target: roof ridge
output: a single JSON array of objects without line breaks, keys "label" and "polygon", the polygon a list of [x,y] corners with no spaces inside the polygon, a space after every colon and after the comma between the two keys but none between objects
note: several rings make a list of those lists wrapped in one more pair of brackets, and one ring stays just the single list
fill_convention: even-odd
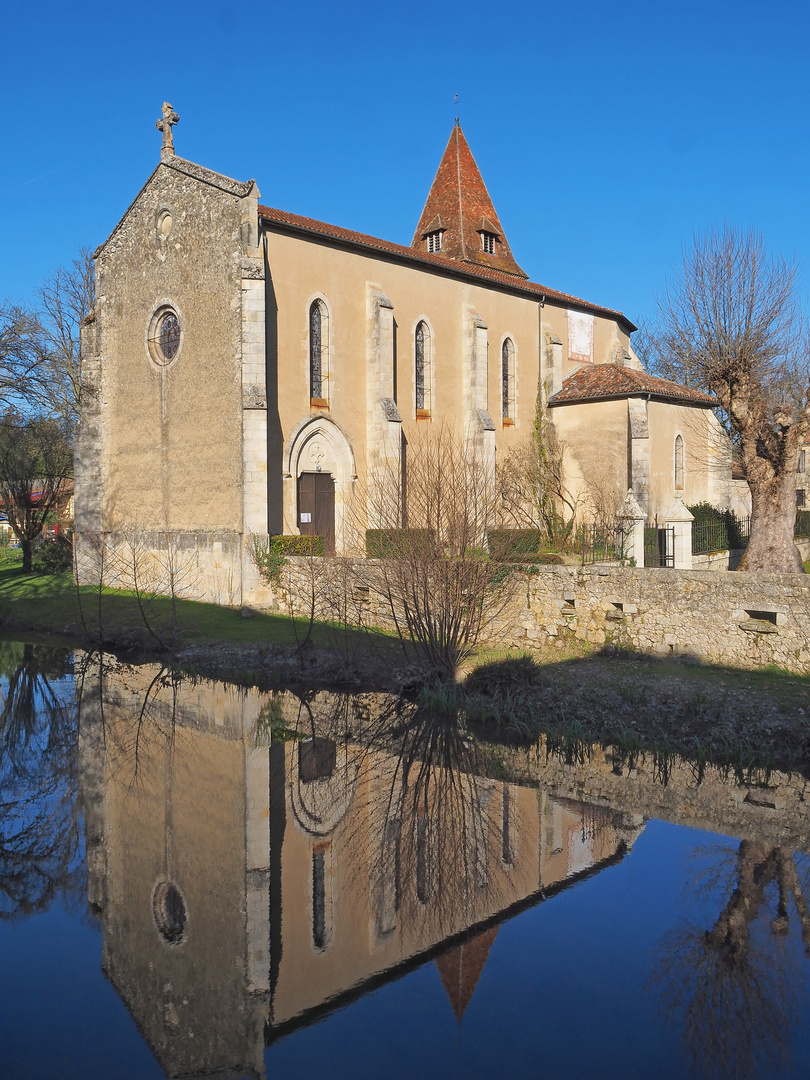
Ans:
[{"label": "roof ridge", "polygon": [[451,259],[442,254],[434,254],[339,226],[279,209],[260,204],[258,208],[259,216],[266,220],[330,237],[337,240],[372,248],[432,267],[436,269],[483,279],[522,291],[619,318],[633,331],[636,327],[624,313],[541,284],[499,269],[474,263]]}]

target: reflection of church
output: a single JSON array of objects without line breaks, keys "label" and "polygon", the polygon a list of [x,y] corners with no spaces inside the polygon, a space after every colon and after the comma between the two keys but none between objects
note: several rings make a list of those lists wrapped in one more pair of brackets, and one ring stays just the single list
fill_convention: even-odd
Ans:
[{"label": "reflection of church", "polygon": [[[386,706],[372,696],[342,700],[322,693],[304,701],[287,692],[270,696],[208,683],[179,683],[145,668],[106,672],[102,692],[93,678],[85,679],[82,706],[83,777],[90,899],[102,916],[104,970],[169,1075],[263,1074],[264,1045],[412,969],[434,960],[451,1008],[461,1020],[504,920],[620,858],[639,830],[612,810],[551,798],[541,790],[490,777],[447,753],[409,757],[369,719]],[[450,731],[438,749],[462,745]]]}]

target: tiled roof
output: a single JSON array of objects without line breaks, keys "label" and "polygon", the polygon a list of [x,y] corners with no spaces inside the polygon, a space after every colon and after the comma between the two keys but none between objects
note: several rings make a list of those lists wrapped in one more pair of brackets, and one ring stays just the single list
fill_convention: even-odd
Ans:
[{"label": "tiled roof", "polygon": [[554,405],[602,399],[646,395],[664,399],[713,406],[718,404],[714,397],[666,379],[652,376],[645,372],[612,364],[583,365],[564,380],[562,389],[550,398],[549,404]]},{"label": "tiled roof", "polygon": [[518,277],[514,274],[477,264],[457,261],[442,255],[417,251],[411,247],[398,244],[337,226],[270,207],[258,205],[259,216],[266,221],[319,235],[406,259],[415,263],[505,285],[536,297],[544,296],[548,298],[621,319],[631,330],[636,328],[621,312],[588,302],[582,299]]},{"label": "tiled roof", "polygon": [[[455,124],[432,185],[411,245],[417,251],[426,251],[426,234],[443,227],[442,252],[446,257],[467,263],[484,266],[523,278],[528,277],[515,261],[481,174],[458,123]],[[494,235],[494,252],[483,251],[481,231]]]}]

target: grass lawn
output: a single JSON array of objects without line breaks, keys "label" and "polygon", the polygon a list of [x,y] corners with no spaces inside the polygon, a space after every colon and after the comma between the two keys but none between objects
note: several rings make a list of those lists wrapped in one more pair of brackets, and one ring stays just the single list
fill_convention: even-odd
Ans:
[{"label": "grass lawn", "polygon": [[[0,559],[0,623],[8,630],[18,629],[82,639],[103,637],[104,641],[157,647],[170,639],[173,622],[172,601],[169,597],[151,596],[139,600],[134,594],[106,588],[101,594],[93,586],[76,589],[69,572],[53,575],[23,574],[18,561]],[[175,600],[174,621],[183,644],[222,642],[234,644],[272,644],[295,645],[306,633],[307,621],[282,615],[260,614],[245,619],[238,610],[207,603]],[[397,640],[381,631],[356,630],[316,622],[312,638],[314,645],[335,645],[337,638],[346,635],[349,643],[394,647]]]}]

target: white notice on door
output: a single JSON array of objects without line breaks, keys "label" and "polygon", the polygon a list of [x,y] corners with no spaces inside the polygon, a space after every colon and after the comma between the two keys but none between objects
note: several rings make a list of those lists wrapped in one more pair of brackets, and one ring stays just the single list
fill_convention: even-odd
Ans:
[{"label": "white notice on door", "polygon": [[300,513],[300,524],[307,523],[311,523],[311,513]]}]

